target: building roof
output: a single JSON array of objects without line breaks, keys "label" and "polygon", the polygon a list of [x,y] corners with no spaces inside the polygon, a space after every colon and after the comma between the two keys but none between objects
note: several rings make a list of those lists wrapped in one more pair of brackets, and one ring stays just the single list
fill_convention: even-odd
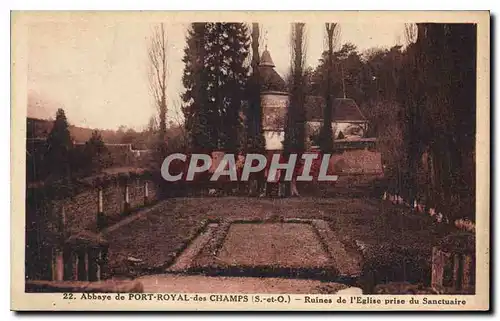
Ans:
[{"label": "building roof", "polygon": [[274,68],[275,66],[270,54],[270,52],[266,49],[262,54],[260,61],[259,68],[260,80],[261,90],[266,91],[273,91],[286,92],[286,84],[282,77],[276,72]]},{"label": "building roof", "polygon": [[262,67],[263,66],[267,66],[273,68],[275,67],[275,65],[271,57],[270,53],[267,49],[267,46],[266,48],[263,52],[260,60],[260,64],[258,64]]},{"label": "building roof", "polygon": [[[336,98],[333,102],[333,108],[332,121],[366,121],[365,117],[354,100],[349,98]],[[323,121],[323,111],[326,104],[324,98],[320,96],[306,96],[305,107],[307,121]]]}]

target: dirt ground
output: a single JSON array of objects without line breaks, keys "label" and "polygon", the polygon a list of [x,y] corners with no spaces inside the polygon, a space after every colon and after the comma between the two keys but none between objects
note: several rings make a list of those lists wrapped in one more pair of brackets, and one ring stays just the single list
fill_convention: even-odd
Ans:
[{"label": "dirt ground", "polygon": [[323,282],[316,280],[287,279],[281,278],[228,277],[211,277],[195,275],[185,276],[164,274],[166,275],[154,275],[141,277],[136,280],[143,285],[143,291],[147,293],[158,293],[156,292],[169,293],[243,293],[247,294],[254,293],[262,293],[285,294],[289,293],[300,294],[331,294],[343,291],[351,290],[352,294],[361,294],[357,288],[349,288],[345,285],[331,282]]},{"label": "dirt ground", "polygon": [[171,254],[180,248],[189,236],[198,228],[202,220],[231,218],[238,219],[265,219],[271,217],[298,218],[316,218],[326,220],[332,230],[341,236],[341,241],[348,250],[359,251],[359,246],[397,245],[415,249],[425,257],[430,257],[431,249],[440,233],[427,216],[404,209],[375,198],[344,196],[331,198],[308,197],[279,199],[240,197],[207,197],[173,198],[164,201],[138,219],[111,231],[106,236],[110,243],[109,254],[109,266],[112,271],[117,270],[122,258],[132,257],[141,260],[143,265],[149,267],[160,266],[171,258]]},{"label": "dirt ground", "polygon": [[328,255],[322,247],[319,240],[310,224],[284,223],[266,223],[264,224],[232,224],[229,230],[223,245],[218,255],[219,259],[228,265],[254,265],[262,266],[275,264],[284,267],[319,267],[327,265],[329,261]]}]

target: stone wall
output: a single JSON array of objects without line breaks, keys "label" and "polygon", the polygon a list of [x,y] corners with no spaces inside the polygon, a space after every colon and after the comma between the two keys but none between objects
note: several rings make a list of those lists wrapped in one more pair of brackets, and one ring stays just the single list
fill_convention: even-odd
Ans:
[{"label": "stone wall", "polygon": [[[329,175],[348,176],[376,176],[383,175],[383,170],[381,154],[380,152],[375,151],[365,148],[357,148],[355,149],[346,149],[339,152],[330,154],[329,164],[327,172]],[[312,163],[311,170],[311,174],[314,178],[318,176],[322,162],[323,157],[319,151],[306,152],[319,155]]]},{"label": "stone wall", "polygon": [[372,151],[365,149],[356,149],[352,150],[346,150],[338,154],[332,154],[330,160],[330,168],[332,168],[335,174],[339,175],[346,174],[379,174],[383,173],[381,154],[380,152]]},{"label": "stone wall", "polygon": [[[49,208],[54,217],[59,217],[64,226],[65,233],[69,235],[85,230],[97,231],[97,214],[101,212],[106,218],[115,217],[128,211],[136,209],[146,205],[145,192],[146,181],[148,186],[148,203],[153,202],[157,199],[158,195],[154,181],[137,178],[124,182],[113,182],[103,186],[90,187],[81,191],[76,194],[60,199],[51,201]],[[102,210],[99,209],[99,190],[102,190]],[[128,189],[128,205],[126,201],[126,192]]]},{"label": "stone wall", "polygon": [[159,188],[158,184],[156,184],[152,181],[148,181],[147,188],[148,186],[148,193],[147,202],[152,202],[150,201],[158,200],[160,197]]},{"label": "stone wall", "polygon": [[131,208],[136,208],[141,206],[144,205],[145,197],[145,183],[141,181],[138,179],[131,181],[128,185],[129,199],[129,203]]},{"label": "stone wall", "polygon": [[103,188],[102,189],[103,207],[102,212],[107,216],[116,216],[125,211],[125,189],[124,185],[118,182],[114,182],[108,186]]},{"label": "stone wall", "polygon": [[76,182],[68,184],[28,186],[26,194],[26,274],[29,279],[51,279],[50,267],[54,259],[53,250],[74,246],[68,241],[83,232],[98,235],[101,228],[118,221],[127,213],[145,206],[158,200],[159,194],[156,182],[149,176],[129,175],[122,177],[111,177],[101,178],[88,183]]},{"label": "stone wall", "polygon": [[90,190],[85,190],[78,194],[61,200],[53,201],[53,207],[57,214],[61,219],[63,223],[65,233],[70,235],[86,229],[92,230],[96,230],[96,217],[98,209],[97,189],[88,189]]}]

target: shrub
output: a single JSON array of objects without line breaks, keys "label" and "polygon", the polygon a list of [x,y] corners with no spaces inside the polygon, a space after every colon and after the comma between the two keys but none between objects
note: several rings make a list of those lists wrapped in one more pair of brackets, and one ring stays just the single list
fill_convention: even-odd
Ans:
[{"label": "shrub", "polygon": [[383,244],[385,245],[374,246],[364,254],[364,261],[360,281],[364,293],[374,293],[376,285],[394,282],[404,282],[428,284],[431,276],[431,267],[429,254],[418,249],[399,246],[395,246],[391,244]]}]

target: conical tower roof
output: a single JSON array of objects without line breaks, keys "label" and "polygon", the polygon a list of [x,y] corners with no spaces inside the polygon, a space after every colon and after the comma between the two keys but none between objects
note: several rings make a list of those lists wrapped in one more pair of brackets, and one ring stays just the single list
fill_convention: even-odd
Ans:
[{"label": "conical tower roof", "polygon": [[260,80],[261,90],[268,91],[273,91],[286,92],[286,83],[281,77],[274,69],[275,65],[273,61],[269,52],[266,47],[261,56],[259,65],[260,75]]},{"label": "conical tower roof", "polygon": [[270,53],[267,48],[267,45],[266,48],[263,52],[261,56],[260,62],[260,66],[265,66],[274,68],[275,66],[275,65],[271,57]]}]

